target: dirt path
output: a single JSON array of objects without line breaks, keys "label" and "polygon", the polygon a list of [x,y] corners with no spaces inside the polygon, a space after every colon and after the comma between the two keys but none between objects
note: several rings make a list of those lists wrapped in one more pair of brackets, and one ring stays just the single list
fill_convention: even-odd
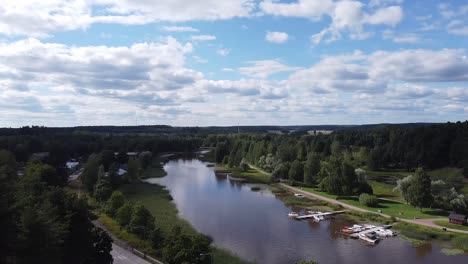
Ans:
[{"label": "dirt path", "polygon": [[[293,187],[283,183],[279,183],[279,185],[295,193],[299,193],[305,196],[313,199],[317,199],[325,201],[329,203],[341,205],[342,207],[353,210],[363,212],[376,214],[386,218],[391,218],[391,216],[385,214],[373,212],[359,207],[354,206],[338,201],[338,200],[325,197],[305,191],[295,187]],[[399,221],[401,221],[420,225],[438,229],[441,230],[443,227],[434,224],[434,221],[441,220],[446,220],[446,218],[421,219],[411,219],[395,218]],[[468,231],[461,230],[449,228],[446,228],[446,232],[447,231],[458,233],[468,234]]]}]

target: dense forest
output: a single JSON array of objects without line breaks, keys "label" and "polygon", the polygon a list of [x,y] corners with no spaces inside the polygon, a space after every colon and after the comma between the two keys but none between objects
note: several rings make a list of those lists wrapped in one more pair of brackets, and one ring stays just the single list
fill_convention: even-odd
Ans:
[{"label": "dense forest", "polygon": [[[124,229],[150,244],[160,257],[168,263],[179,263],[209,253],[211,240],[203,236],[182,236],[177,228],[168,234],[162,234],[148,210],[141,205],[129,203],[118,190],[120,185],[137,181],[152,164],[152,159],[161,153],[193,151],[203,146],[213,148],[215,161],[233,168],[258,167],[271,173],[275,180],[286,180],[294,184],[316,186],[329,193],[340,195],[372,194],[373,190],[367,181],[367,171],[405,171],[414,174],[398,181],[395,189],[411,204],[420,208],[432,205],[449,210],[466,212],[466,198],[459,193],[460,186],[450,179],[430,179],[426,171],[446,167],[462,168],[468,178],[468,121],[455,123],[433,124],[378,125],[338,127],[326,126],[281,127],[177,128],[165,126],[133,127],[95,127],[61,128],[27,127],[16,129],[0,129],[0,220],[5,230],[0,240],[0,263],[111,263],[111,238],[102,230],[93,225],[89,199],[93,200],[93,206],[109,215]],[[80,181],[87,195],[79,196],[66,188],[70,171],[65,162],[71,160],[83,163]],[[123,167],[126,171],[125,177],[117,173]],[[208,259],[198,259],[195,263],[207,263]],[[362,197],[372,202],[371,195]],[[131,159],[128,153],[137,153]],[[322,129],[328,132],[313,131]]]},{"label": "dense forest", "polygon": [[[417,172],[413,179],[419,179],[418,175],[428,178],[426,171],[446,167],[455,167],[463,169],[465,177],[468,177],[468,121],[455,123],[439,124],[427,126],[404,126],[392,125],[367,129],[345,129],[326,135],[320,133],[314,134],[298,131],[282,135],[274,134],[251,134],[210,135],[205,140],[204,145],[215,148],[215,162],[227,164],[231,168],[241,167],[245,164],[253,165],[272,173],[275,180],[288,180],[293,183],[298,183],[310,186],[316,186],[332,194],[343,195],[358,195],[362,193],[372,193],[372,189],[366,182],[366,171],[396,171]],[[464,211],[466,206],[457,207],[452,204],[457,203],[461,196],[458,192],[464,179],[453,181],[449,178],[433,180],[434,189],[444,189],[426,198],[425,206],[435,205],[449,209]],[[430,192],[431,185],[425,190]],[[460,181],[461,185],[453,186]]]},{"label": "dense forest", "polygon": [[[131,182],[138,178],[145,167],[149,166],[153,154],[169,151],[192,151],[201,146],[202,138],[190,136],[120,136],[116,137],[91,134],[65,134],[32,133],[30,128],[19,130],[25,132],[0,136],[0,220],[4,231],[0,239],[0,263],[112,263],[111,248],[112,239],[101,229],[90,222],[96,217],[91,213],[89,199],[97,202],[97,206],[108,209],[108,204],[112,202],[111,195],[120,184]],[[150,236],[146,234],[144,239],[156,239],[156,245],[161,237],[154,225],[154,220],[142,206],[125,204],[130,209],[129,224],[128,228],[141,236],[141,231],[134,226],[148,225]],[[67,180],[71,172],[66,163],[72,160],[84,164],[81,180],[88,195],[79,195],[67,188]],[[124,177],[119,177],[116,173],[122,165],[128,171]],[[200,239],[200,248],[209,246],[212,241]],[[129,159],[127,152],[139,153],[138,159]],[[175,229],[174,236],[178,233]]]}]

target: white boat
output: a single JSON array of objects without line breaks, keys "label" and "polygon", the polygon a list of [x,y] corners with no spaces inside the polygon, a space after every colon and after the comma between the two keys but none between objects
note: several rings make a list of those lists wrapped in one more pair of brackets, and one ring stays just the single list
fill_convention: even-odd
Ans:
[{"label": "white boat", "polygon": [[369,233],[361,234],[359,235],[361,239],[372,244],[376,244],[380,239],[377,237],[375,232],[371,232]]},{"label": "white boat", "polygon": [[290,212],[289,214],[288,212],[288,217],[294,218],[299,216],[299,214],[295,212]]},{"label": "white boat", "polygon": [[295,193],[294,196],[297,197],[302,198],[305,196],[303,194]]},{"label": "white boat", "polygon": [[381,237],[391,237],[395,236],[395,233],[392,231],[388,229],[379,229],[375,231],[376,234]]}]

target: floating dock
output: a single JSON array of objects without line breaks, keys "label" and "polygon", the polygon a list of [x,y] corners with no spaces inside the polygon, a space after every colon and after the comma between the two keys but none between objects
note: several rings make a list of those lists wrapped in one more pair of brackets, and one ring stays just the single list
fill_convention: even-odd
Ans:
[{"label": "floating dock", "polygon": [[294,217],[294,218],[298,220],[313,219],[318,222],[319,221],[324,220],[324,218],[326,218],[331,217],[331,216],[345,213],[347,211],[334,211],[330,212],[319,212],[311,213],[306,215],[302,215]]},{"label": "floating dock", "polygon": [[[341,233],[348,235],[352,238],[356,239],[360,239],[371,244],[375,244],[382,238],[388,237],[392,237],[396,235],[396,233],[390,230],[391,226],[384,226],[362,225],[364,226],[357,225],[352,226],[354,227],[348,228],[344,231]],[[351,231],[356,231],[352,233],[348,232]]]}]

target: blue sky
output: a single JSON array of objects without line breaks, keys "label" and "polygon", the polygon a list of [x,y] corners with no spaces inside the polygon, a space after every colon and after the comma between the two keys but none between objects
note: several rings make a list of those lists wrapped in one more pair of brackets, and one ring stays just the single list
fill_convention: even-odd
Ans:
[{"label": "blue sky", "polygon": [[463,1],[355,0],[222,0],[187,1],[183,0],[124,0],[120,1],[104,0],[1,1],[0,15],[0,126],[44,125],[49,126],[164,124],[183,126],[234,125],[354,124],[393,122],[442,122],[468,119],[468,3]]}]

